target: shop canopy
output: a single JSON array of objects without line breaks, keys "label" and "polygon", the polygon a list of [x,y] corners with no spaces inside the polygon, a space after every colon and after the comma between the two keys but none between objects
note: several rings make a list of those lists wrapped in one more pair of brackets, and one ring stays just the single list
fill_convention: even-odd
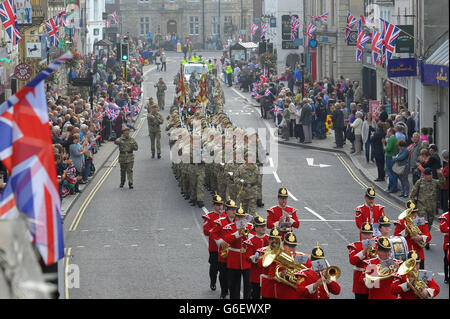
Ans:
[{"label": "shop canopy", "polygon": [[258,44],[257,43],[249,42],[239,42],[241,43],[236,43],[230,46],[230,57],[232,57],[233,56],[232,51],[244,51],[245,60],[247,60],[248,56],[247,50],[252,50],[258,48]]},{"label": "shop canopy", "polygon": [[421,83],[434,86],[440,86],[449,87],[449,40],[447,39],[430,57],[420,64]]}]

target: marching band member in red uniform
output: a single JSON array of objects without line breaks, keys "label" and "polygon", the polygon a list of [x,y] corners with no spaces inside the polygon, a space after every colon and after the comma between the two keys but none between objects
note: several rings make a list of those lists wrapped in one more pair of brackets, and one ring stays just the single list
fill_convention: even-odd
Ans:
[{"label": "marching band member in red uniform", "polygon": [[[352,291],[355,295],[355,299],[368,299],[369,295],[369,291],[365,284],[360,281],[361,276],[365,266],[364,260],[369,259],[375,257],[370,255],[370,253],[376,253],[376,240],[373,236],[373,228],[371,224],[366,222],[362,225],[361,232],[361,241],[350,244],[347,247],[349,251],[349,260],[350,264],[354,266],[353,279],[353,287]],[[367,244],[365,248],[363,245],[363,240],[366,244],[367,241],[372,239],[375,241],[375,245],[372,247],[367,246]]]},{"label": "marching band member in red uniform", "polygon": [[385,215],[384,210],[384,206],[380,205],[374,204],[375,196],[376,196],[375,191],[373,187],[369,187],[366,191],[365,196],[365,204],[359,206],[354,209],[356,213],[355,216],[355,223],[359,230],[361,229],[363,222],[367,221],[372,224],[374,228],[377,227],[375,224],[382,215]]},{"label": "marching band member in red uniform", "polygon": [[267,222],[267,228],[269,229],[278,228],[282,235],[282,240],[284,239],[284,235],[288,232],[292,232],[293,227],[298,229],[300,224],[297,215],[297,209],[287,205],[288,197],[288,192],[286,188],[283,187],[278,190],[278,205],[268,209]]},{"label": "marching band member in red uniform", "polygon": [[[418,254],[421,260],[420,265],[420,269],[424,269],[425,265],[425,261],[424,250],[418,243],[427,243],[431,241],[432,237],[428,228],[428,224],[427,220],[423,220],[423,224],[417,226],[423,235],[416,235],[412,238],[407,230],[405,222],[405,218],[394,222],[395,226],[394,232],[394,236],[402,236],[406,239],[408,246],[409,251],[415,250]],[[418,216],[418,208],[413,207],[410,213],[410,218],[414,221]],[[407,204],[414,205],[413,203],[409,203]]]},{"label": "marching band member in red uniform", "polygon": [[209,262],[210,266],[209,270],[210,282],[210,286],[211,290],[215,291],[216,287],[217,275],[219,271],[218,264],[218,258],[219,250],[215,241],[210,235],[215,225],[216,220],[222,217],[227,217],[223,209],[223,201],[221,197],[217,194],[212,198],[213,206],[213,211],[207,214],[204,214],[202,217],[204,221],[203,227],[204,235],[209,238],[208,252],[209,250]]},{"label": "marching band member in red uniform", "polygon": [[446,212],[439,217],[440,223],[440,230],[444,235],[443,245],[444,255],[444,283],[448,284],[449,262],[449,212]]},{"label": "marching band member in red uniform", "polygon": [[[423,288],[420,292],[420,296],[417,296],[413,289],[412,290],[407,281],[409,273],[401,275],[395,273],[394,278],[391,287],[392,294],[399,295],[400,299],[430,299],[435,297],[439,294],[440,290],[439,286],[432,277],[431,280],[427,280],[426,283],[427,288]],[[420,256],[416,251],[412,250],[413,251],[409,251],[407,259],[413,258],[416,262],[414,269],[417,272],[419,272],[420,261]],[[409,277],[411,281],[412,280],[411,284],[414,284],[414,281],[418,279]]]},{"label": "marching band member in red uniform", "polygon": [[[360,279],[366,286],[369,290],[369,299],[396,299],[396,296],[391,293],[391,284],[393,279],[392,275],[396,272],[402,261],[390,258],[392,248],[389,239],[385,237],[379,237],[377,241],[377,257],[363,261],[366,265]],[[383,267],[386,262],[390,264],[385,266],[391,270],[383,277],[380,277],[379,269],[378,266]],[[366,275],[370,275],[377,279],[366,278]]]},{"label": "marching band member in red uniform", "polygon": [[378,224],[377,222],[378,228],[378,236],[375,236],[376,239],[380,238],[378,237],[383,237],[390,238],[391,236],[391,224],[390,219],[386,216],[382,215],[378,220]]},{"label": "marching band member in red uniform", "polygon": [[210,237],[215,241],[218,248],[218,257],[219,279],[220,284],[221,288],[221,293],[220,298],[225,299],[229,292],[227,263],[228,245],[223,239],[225,232],[224,227],[234,222],[237,206],[233,200],[229,199],[225,204],[226,217],[222,217],[214,221],[215,226],[211,233]]},{"label": "marching band member in red uniform", "polygon": [[[291,231],[285,234],[282,251],[287,254],[293,258],[295,263],[296,256],[303,256],[304,262],[298,264],[310,268],[312,265],[309,256],[301,252],[298,252],[295,250],[297,245],[297,240],[296,236]],[[297,299],[298,295],[296,289],[281,282],[276,281],[275,286],[275,299]],[[277,265],[277,262],[273,262],[269,267],[270,268],[269,272],[273,272],[273,276],[275,273],[275,269]],[[284,267],[279,267],[279,273],[283,276]]]},{"label": "marching band member in red uniform", "polygon": [[236,211],[234,223],[229,224],[223,227],[224,232],[223,240],[231,246],[228,249],[227,265],[229,281],[230,299],[240,299],[241,276],[243,280],[243,285],[244,299],[250,299],[251,295],[250,274],[250,261],[247,257],[244,243],[253,228],[251,224],[246,222],[246,214],[241,205],[239,209]]},{"label": "marching band member in red uniform", "polygon": [[266,250],[272,245],[280,245],[281,235],[279,231],[275,228],[270,231],[269,237],[269,241],[268,246],[259,249],[258,265],[262,270],[262,272],[260,276],[260,280],[261,294],[262,299],[275,299],[275,287],[276,281],[274,278],[274,268],[268,267],[263,267],[262,263],[263,259],[262,258]]},{"label": "marching band member in red uniform", "polygon": [[[334,295],[338,295],[341,289],[340,285],[334,280],[330,280],[327,276],[327,268],[321,270],[317,269],[317,271],[313,269],[314,266],[312,265],[311,269],[302,270],[297,273],[299,277],[297,284],[297,289],[296,289],[298,298],[305,299],[329,299],[329,296],[325,290],[324,286],[325,284],[329,292]],[[317,260],[325,260],[325,256],[323,251],[318,245],[311,251],[311,259],[313,263]]]},{"label": "marching band member in red uniform", "polygon": [[262,267],[258,263],[258,259],[261,253],[264,254],[262,248],[266,247],[269,243],[269,237],[266,233],[266,221],[260,216],[256,216],[253,220],[254,229],[255,233],[254,235],[250,233],[247,240],[243,242],[246,250],[246,255],[249,260],[251,265],[250,272],[251,296],[252,299],[260,299],[260,276],[263,271]]}]

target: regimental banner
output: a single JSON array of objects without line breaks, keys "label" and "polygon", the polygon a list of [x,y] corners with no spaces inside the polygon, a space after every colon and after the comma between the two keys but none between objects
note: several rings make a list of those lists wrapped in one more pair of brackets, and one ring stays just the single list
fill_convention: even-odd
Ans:
[{"label": "regimental banner", "polygon": [[449,67],[447,66],[434,65],[430,64],[420,63],[420,69],[421,83],[436,86],[440,86],[449,87]]},{"label": "regimental banner", "polygon": [[394,59],[390,60],[387,70],[388,76],[389,78],[402,77],[417,76],[417,60],[414,58],[402,58],[398,59]]}]

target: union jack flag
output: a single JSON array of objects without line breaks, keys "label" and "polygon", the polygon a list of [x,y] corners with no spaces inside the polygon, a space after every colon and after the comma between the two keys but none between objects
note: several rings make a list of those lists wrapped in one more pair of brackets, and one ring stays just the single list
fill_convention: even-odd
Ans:
[{"label": "union jack flag", "polygon": [[264,24],[262,24],[261,27],[261,37],[265,35],[266,34],[268,30],[268,26]]},{"label": "union jack flag", "polygon": [[347,40],[350,34],[352,28],[354,24],[356,24],[357,21],[353,15],[348,11],[347,20],[346,30],[345,39]]},{"label": "union jack flag", "polygon": [[295,40],[293,39],[297,38],[297,34],[300,23],[299,19],[295,16],[292,16],[291,19],[291,40]]},{"label": "union jack flag", "polygon": [[309,24],[307,28],[306,36],[307,44],[308,46],[309,40],[310,39],[311,39],[313,35],[317,28],[314,24],[310,23]]},{"label": "union jack flag", "polygon": [[402,30],[393,24],[389,23],[389,22],[382,19],[379,19],[382,21],[383,31],[382,29],[383,47],[383,63],[386,68],[388,67],[389,59],[390,61],[391,57],[395,50],[396,41]]},{"label": "union jack flag", "polygon": [[380,33],[373,29],[372,36],[372,44],[371,48],[372,54],[372,65],[376,65],[381,63],[381,59],[383,46],[383,39]]},{"label": "union jack flag", "polygon": [[265,91],[264,95],[266,96],[270,96],[272,93],[268,87]]},{"label": "union jack flag", "polygon": [[315,22],[318,22],[327,23],[328,17],[328,12],[327,12],[323,14],[318,16],[310,16],[311,20]]},{"label": "union jack flag", "polygon": [[361,32],[358,36],[358,38],[356,46],[356,62],[360,62],[362,57],[363,50],[365,46],[370,38],[370,37],[363,32]]},{"label": "union jack flag", "polygon": [[0,219],[14,219],[18,217],[18,213],[19,213],[16,207],[16,203],[14,195],[12,188],[11,183],[7,183],[7,184],[1,196],[0,201]]},{"label": "union jack flag", "polygon": [[58,25],[61,27],[67,26],[66,25],[66,12],[65,10],[61,12],[58,15],[58,23],[59,21]]},{"label": "union jack flag", "polygon": [[266,84],[267,78],[267,72],[265,66],[264,69],[263,73],[260,77],[260,85],[264,84],[265,82]]},{"label": "union jack flag", "polygon": [[111,22],[108,18],[106,21],[106,27],[109,28],[110,28],[111,24]]},{"label": "union jack flag", "polygon": [[11,212],[11,208],[15,201],[16,208],[27,217],[31,223],[30,230],[33,240],[43,259],[47,265],[54,264],[64,256],[64,242],[61,215],[60,199],[49,123],[44,80],[63,63],[72,58],[72,54],[68,52],[58,59],[24,87],[0,106],[0,117],[8,121],[2,120],[0,128],[0,159],[11,174],[6,187],[7,191],[3,193],[0,203],[0,211],[4,212],[3,217]]},{"label": "union jack flag", "polygon": [[54,17],[46,21],[45,24],[48,35],[49,35],[50,45],[56,48],[59,44],[59,31],[58,24]]},{"label": "union jack flag", "polygon": [[258,28],[259,27],[255,24],[253,24],[251,28],[251,38],[253,39],[256,32]]},{"label": "union jack flag", "polygon": [[123,107],[123,112],[124,110],[125,115],[127,115],[131,113],[131,111],[127,104],[126,103]]},{"label": "union jack flag", "polygon": [[0,6],[0,18],[5,29],[8,35],[11,40],[13,46],[17,45],[21,38],[21,37],[17,28],[17,20],[15,2],[14,0],[5,0]]},{"label": "union jack flag", "polygon": [[112,15],[111,15],[113,19],[113,21],[116,23],[114,24],[118,24],[117,15],[115,11],[114,11]]}]

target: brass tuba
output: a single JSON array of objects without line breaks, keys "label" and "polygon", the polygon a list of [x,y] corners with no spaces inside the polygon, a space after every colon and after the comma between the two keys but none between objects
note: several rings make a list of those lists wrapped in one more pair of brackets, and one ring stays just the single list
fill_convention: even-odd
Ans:
[{"label": "brass tuba", "polygon": [[408,275],[406,280],[407,284],[412,291],[421,299],[432,299],[431,295],[425,298],[421,293],[422,289],[428,289],[427,283],[421,280],[418,280],[418,272],[415,268],[416,264],[416,260],[413,258],[409,258],[400,266],[397,273],[400,275]]},{"label": "brass tuba", "polygon": [[[275,269],[275,279],[279,282],[283,283],[295,289],[297,284],[297,279],[295,273],[301,270],[307,269],[307,267],[301,264],[296,264],[293,257],[286,253],[281,251],[280,245],[277,242],[267,249],[263,257],[263,267],[267,267],[274,262],[278,263]],[[281,267],[285,269],[283,274],[279,271]]]},{"label": "brass tuba", "polygon": [[[413,237],[417,235],[422,235],[422,233],[418,226],[414,225],[414,221],[413,220],[410,216],[411,212],[414,208],[415,207],[404,210],[398,217],[399,220],[405,219],[405,226],[407,231],[411,237]],[[416,242],[421,248],[425,247],[427,243],[422,240],[418,241],[420,242]]]},{"label": "brass tuba", "polygon": [[377,275],[372,275],[365,273],[365,278],[373,282],[377,281],[378,280],[382,280],[390,278],[394,273],[396,273],[399,268],[397,264],[393,263],[391,266],[382,268],[381,264],[376,265],[377,271]]}]

